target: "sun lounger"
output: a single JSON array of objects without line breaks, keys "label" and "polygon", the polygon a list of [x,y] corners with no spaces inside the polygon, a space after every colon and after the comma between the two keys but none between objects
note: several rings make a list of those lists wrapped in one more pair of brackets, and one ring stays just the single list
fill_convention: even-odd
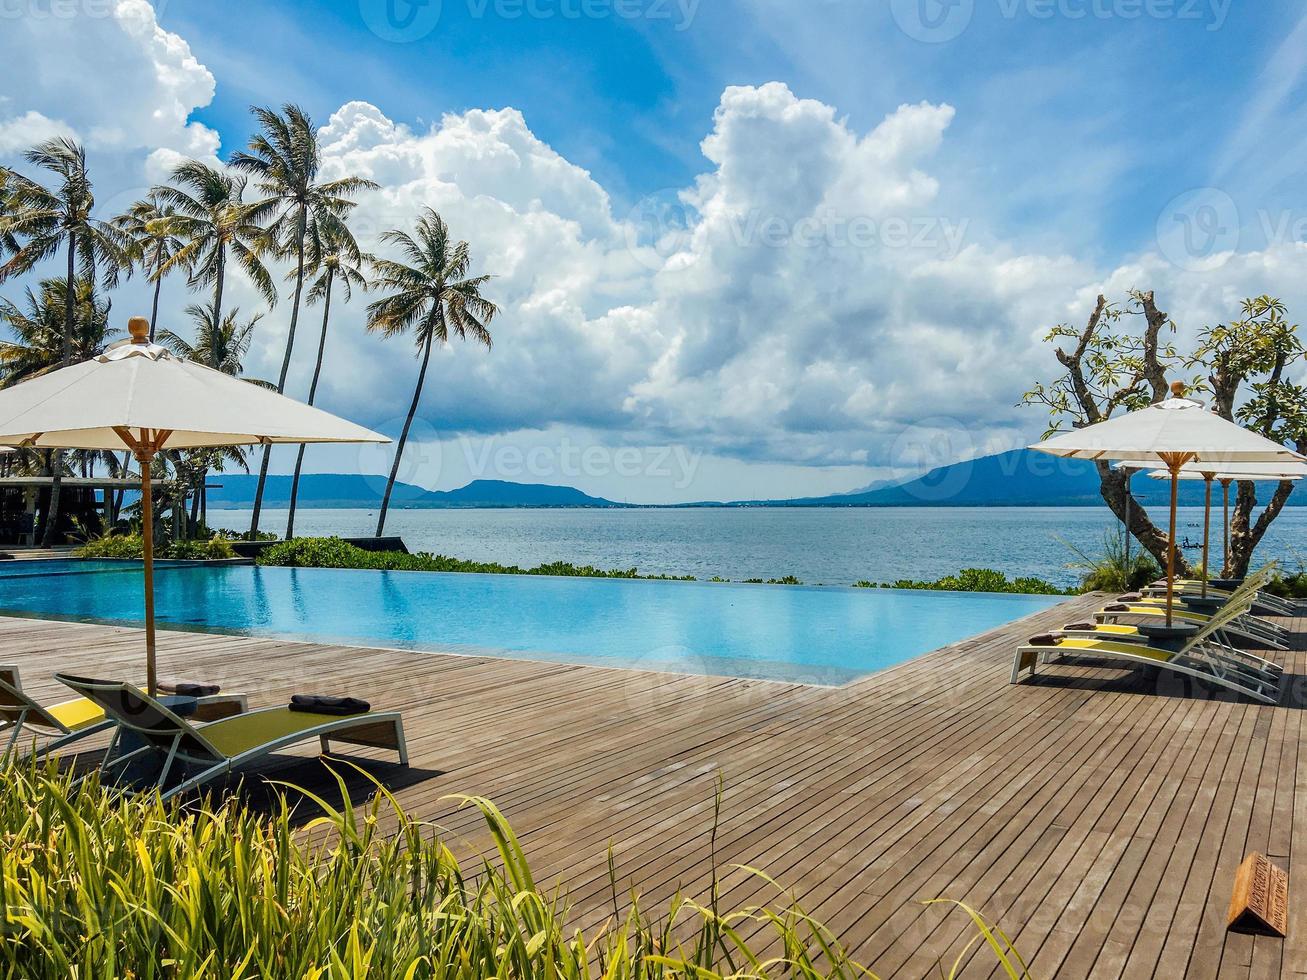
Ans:
[{"label": "sun lounger", "polygon": [[[1225,623],[1222,628],[1226,635],[1257,647],[1284,650],[1288,650],[1287,637],[1279,628],[1270,629],[1264,624],[1245,613]],[[1097,623],[1116,623],[1124,616],[1152,619],[1165,618],[1167,614],[1165,601],[1133,600],[1109,604],[1093,615]],[[1200,612],[1176,603],[1172,613],[1173,622],[1186,625],[1203,626],[1209,623],[1217,613]]]},{"label": "sun lounger", "polygon": [[[1256,615],[1293,616],[1298,614],[1298,604],[1294,600],[1275,595],[1266,591],[1262,587],[1269,579],[1270,575],[1258,575],[1252,599],[1252,610]],[[1203,596],[1203,584],[1201,580],[1191,579],[1180,579],[1176,583],[1177,594],[1187,598]],[[1166,582],[1162,579],[1140,590],[1144,595],[1152,597],[1166,597]],[[1235,589],[1217,587],[1209,583],[1206,590],[1206,596],[1227,599],[1235,593]],[[1244,584],[1254,580],[1251,575]]]},{"label": "sun lounger", "polygon": [[[1275,662],[1238,648],[1225,641],[1221,632],[1217,630],[1202,643],[1202,653],[1212,659],[1228,661],[1232,665],[1252,670],[1269,679],[1275,679],[1283,674],[1283,667]],[[1071,636],[1081,638],[1096,638],[1152,647],[1156,645],[1154,640],[1142,633],[1136,625],[1105,623],[1072,623],[1052,632],[1053,636]]]},{"label": "sun lounger", "polygon": [[155,787],[163,791],[174,766],[179,764],[194,772],[163,793],[164,800],[175,797],[227,773],[244,764],[298,744],[318,740],[323,753],[328,753],[332,742],[394,750],[403,766],[409,764],[401,717],[398,712],[371,712],[345,716],[293,711],[288,707],[262,709],[207,724],[192,724],[156,700],[128,684],[59,674],[55,678],[82,696],[96,702],[118,726],[115,736],[128,731],[145,743],[144,747],[125,753],[110,762],[108,755],[100,770],[105,773],[151,752],[162,756],[164,761]]},{"label": "sun lounger", "polygon": [[1278,704],[1278,684],[1202,658],[1193,657],[1186,653],[1104,639],[1061,637],[1047,644],[1027,644],[1018,649],[1012,672],[1012,683],[1019,683],[1021,670],[1028,670],[1033,677],[1042,654],[1049,652],[1074,655],[1079,654],[1128,666],[1161,668],[1239,693],[1267,704]]},{"label": "sun lounger", "polygon": [[[0,732],[10,732],[0,759],[7,758],[25,731],[31,734],[34,740],[43,739],[35,754],[41,756],[56,751],[79,740],[110,729],[115,724],[98,704],[84,697],[44,706],[22,691],[19,669],[15,666],[0,666]],[[216,693],[196,698],[198,718],[214,720],[244,712],[247,705],[245,695]]]},{"label": "sun lounger", "polygon": [[1243,604],[1232,604],[1214,615],[1177,649],[1140,643],[1105,630],[1106,635],[1086,635],[1082,633],[1052,633],[1033,638],[1031,642],[1018,648],[1014,661],[1011,678],[1013,684],[1019,683],[1021,672],[1027,670],[1034,675],[1040,663],[1050,657],[1072,655],[1135,667],[1161,668],[1248,696],[1265,703],[1278,703],[1279,677],[1260,665],[1241,662],[1213,643],[1220,631],[1241,614]]}]

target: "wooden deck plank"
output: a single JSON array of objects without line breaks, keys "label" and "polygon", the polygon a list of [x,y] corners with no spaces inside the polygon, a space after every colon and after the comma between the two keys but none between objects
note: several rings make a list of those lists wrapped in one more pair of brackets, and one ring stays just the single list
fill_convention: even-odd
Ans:
[{"label": "wooden deck plank", "polygon": [[[578,923],[593,928],[612,912],[606,852],[613,845],[622,891],[637,888],[649,909],[681,889],[701,896],[709,885],[714,845],[725,906],[776,900],[768,884],[728,865],[761,867],[789,887],[873,969],[897,977],[930,976],[969,939],[966,917],[920,903],[942,895],[971,902],[1012,935],[1038,977],[1307,975],[1307,938],[1294,928],[1286,941],[1226,936],[1223,922],[1235,868],[1249,849],[1260,849],[1290,870],[1292,895],[1307,895],[1304,826],[1307,755],[1301,749],[1307,654],[1282,654],[1288,674],[1280,707],[1189,694],[1176,681],[1071,661],[1048,666],[1029,684],[1007,684],[1013,647],[1033,633],[1079,617],[1095,600],[1085,598],[838,688],[353,647],[185,632],[160,634],[162,673],[201,676],[249,694],[253,705],[279,704],[295,691],[347,691],[404,714],[413,767],[403,771],[378,750],[361,751],[406,807],[443,827],[457,853],[483,851],[488,843],[479,816],[448,798],[454,792],[491,796],[512,820],[540,879],[564,884]],[[57,669],[132,678],[142,667],[141,634],[128,628],[0,618],[0,660],[20,666],[26,688],[41,699],[63,697],[50,675]],[[265,770],[317,791],[333,784],[307,748],[277,759]],[[991,975],[993,960],[978,950],[967,959],[967,976]],[[713,792],[720,777],[725,807],[712,844]],[[1286,621],[1303,648],[1305,620]]]}]

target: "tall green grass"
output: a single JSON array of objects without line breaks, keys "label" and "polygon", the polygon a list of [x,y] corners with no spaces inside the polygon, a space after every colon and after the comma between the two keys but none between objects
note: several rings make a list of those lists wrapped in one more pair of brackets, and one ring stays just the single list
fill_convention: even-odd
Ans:
[{"label": "tall green grass", "polygon": [[[340,978],[568,978],[871,977],[826,930],[795,905],[721,912],[715,885],[704,905],[680,895],[656,917],[645,913],[634,895],[627,911],[620,911],[614,886],[614,913],[607,925],[586,935],[569,923],[569,910],[559,896],[539,888],[512,827],[490,801],[471,797],[461,801],[481,811],[498,854],[472,869],[463,868],[432,827],[412,818],[381,788],[365,806],[334,808],[327,800],[305,793],[324,815],[300,824],[284,796],[271,813],[256,813],[232,801],[212,807],[164,805],[155,797],[133,797],[70,784],[69,777],[31,763],[4,771],[5,791],[0,798],[0,855],[5,913],[0,962],[6,976],[29,978]],[[969,909],[977,928],[974,943],[988,943],[1008,976],[1025,977],[1025,968],[1005,938]]]}]

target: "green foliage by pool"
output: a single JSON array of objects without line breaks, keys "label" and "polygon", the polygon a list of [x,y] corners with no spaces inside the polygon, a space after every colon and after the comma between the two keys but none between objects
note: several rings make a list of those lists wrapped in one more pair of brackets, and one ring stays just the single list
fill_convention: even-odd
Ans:
[{"label": "green foliage by pool", "polygon": [[564,562],[554,562],[527,569],[490,562],[478,562],[425,553],[416,554],[394,551],[373,552],[359,548],[339,538],[299,538],[271,546],[259,555],[258,564],[292,567],[365,569],[397,571],[459,572],[493,574],[542,575],[593,578],[650,579],[693,581],[694,577],[652,576],[639,574],[638,569],[620,570],[605,570],[587,566],[577,566]]},{"label": "green foliage by pool", "polygon": [[888,583],[858,582],[857,588],[885,588],[934,591],[1066,595],[1076,594],[1079,590],[1061,588],[1041,579],[1030,577],[1018,577],[1010,581],[1004,573],[990,569],[970,568],[932,582],[905,580]]},{"label": "green foliage by pool", "polygon": [[[234,558],[235,554],[230,541],[220,536],[215,536],[211,539],[170,541],[155,538],[155,557],[162,559],[209,560]],[[143,537],[139,534],[111,534],[92,539],[77,549],[76,554],[81,557],[99,559],[141,559],[144,553]]]},{"label": "green foliage by pool", "polygon": [[[69,778],[27,763],[8,771],[0,806],[5,924],[0,960],[5,975],[44,980],[79,977],[196,978],[353,978],[472,980],[479,978],[704,978],[726,976],[854,978],[872,975],[853,962],[839,941],[777,890],[777,906],[726,911],[718,907],[715,887],[698,899],[679,895],[657,912],[616,907],[608,925],[585,935],[572,924],[569,910],[556,892],[538,887],[518,839],[500,812],[487,799],[462,799],[482,812],[497,854],[469,868],[460,862],[429,825],[406,813],[383,788],[362,808],[346,804],[339,811],[315,796],[325,815],[299,826],[284,798],[271,815],[259,815],[230,800],[218,805],[162,805],[155,796],[137,797],[71,788]],[[967,949],[984,942],[1009,977],[1025,976],[1025,967],[1002,933],[963,905],[977,932]],[[741,935],[745,928],[758,930],[750,942]],[[765,958],[754,951],[775,941]]]}]

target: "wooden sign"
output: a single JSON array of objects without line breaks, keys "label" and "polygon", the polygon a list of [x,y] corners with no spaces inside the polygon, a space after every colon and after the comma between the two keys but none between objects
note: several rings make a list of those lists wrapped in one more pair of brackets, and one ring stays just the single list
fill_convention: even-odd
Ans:
[{"label": "wooden sign", "polygon": [[1288,874],[1258,853],[1252,853],[1237,870],[1233,896],[1230,908],[1228,930],[1285,937],[1288,926]]}]

